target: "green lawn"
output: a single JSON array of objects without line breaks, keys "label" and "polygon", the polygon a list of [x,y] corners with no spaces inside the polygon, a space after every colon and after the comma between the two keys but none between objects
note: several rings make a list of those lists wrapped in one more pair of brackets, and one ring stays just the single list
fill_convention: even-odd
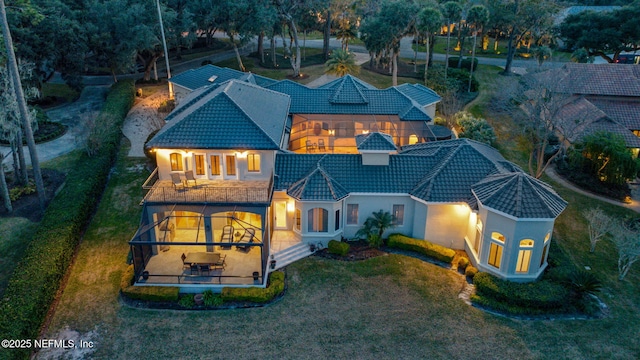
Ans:
[{"label": "green lawn", "polygon": [[64,98],[66,102],[71,102],[76,100],[80,96],[79,92],[71,88],[65,84],[54,84],[46,82],[42,84],[42,97],[45,98],[49,96],[54,96]]},{"label": "green lawn", "polygon": [[37,224],[25,218],[13,217],[0,218],[0,299],[3,294],[17,262],[21,258],[35,231]]}]

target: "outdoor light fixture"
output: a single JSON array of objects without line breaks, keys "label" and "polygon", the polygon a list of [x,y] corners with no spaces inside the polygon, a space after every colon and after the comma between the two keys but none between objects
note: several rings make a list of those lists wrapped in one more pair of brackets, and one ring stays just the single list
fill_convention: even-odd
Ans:
[{"label": "outdoor light fixture", "polygon": [[238,158],[242,158],[243,159],[247,157],[248,153],[248,151],[243,151],[245,152],[237,152],[235,153]]},{"label": "outdoor light fixture", "polygon": [[287,208],[288,212],[293,212],[295,210],[295,206],[294,202],[287,202]]}]

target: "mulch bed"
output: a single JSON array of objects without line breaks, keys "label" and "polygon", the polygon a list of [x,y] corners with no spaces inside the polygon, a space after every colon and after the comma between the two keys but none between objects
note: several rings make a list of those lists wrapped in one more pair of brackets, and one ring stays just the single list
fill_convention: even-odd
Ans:
[{"label": "mulch bed", "polygon": [[[28,195],[24,195],[15,201],[12,202],[13,212],[7,212],[4,206],[0,206],[0,217],[24,217],[34,222],[38,222],[41,220],[44,213],[40,207],[37,193],[33,193]],[[65,174],[56,170],[43,168],[41,169],[46,195],[46,202],[49,203],[53,198],[55,196],[56,192],[64,182],[65,178]],[[15,188],[15,184],[11,184],[11,180],[9,177],[7,181],[9,184],[9,189]],[[33,179],[32,174],[30,174],[30,179]]]}]

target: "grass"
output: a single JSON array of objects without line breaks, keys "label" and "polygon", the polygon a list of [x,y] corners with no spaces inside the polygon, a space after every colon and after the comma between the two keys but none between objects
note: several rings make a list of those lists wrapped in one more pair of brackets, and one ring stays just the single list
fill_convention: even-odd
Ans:
[{"label": "grass", "polygon": [[76,100],[80,96],[79,92],[71,88],[65,84],[54,84],[46,82],[42,84],[42,97],[45,98],[49,96],[55,96],[63,99],[67,102],[72,102]]}]

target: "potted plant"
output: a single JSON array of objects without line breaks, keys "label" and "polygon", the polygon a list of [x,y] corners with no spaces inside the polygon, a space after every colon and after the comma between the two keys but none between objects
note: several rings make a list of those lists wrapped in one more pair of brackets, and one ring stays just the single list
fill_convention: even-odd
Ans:
[{"label": "potted plant", "polygon": [[144,281],[148,280],[149,276],[149,272],[145,270],[144,272],[143,270],[142,276],[143,280],[146,280]]},{"label": "potted plant", "polygon": [[196,294],[194,297],[195,304],[198,305],[203,305],[204,301],[204,297],[203,294]]}]

